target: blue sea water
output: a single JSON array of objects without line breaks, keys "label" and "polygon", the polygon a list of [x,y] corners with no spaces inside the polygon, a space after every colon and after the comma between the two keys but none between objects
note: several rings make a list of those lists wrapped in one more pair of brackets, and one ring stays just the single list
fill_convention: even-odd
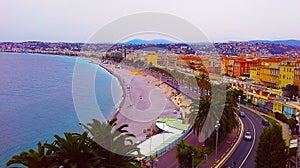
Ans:
[{"label": "blue sea water", "polygon": [[[103,69],[85,60],[77,59],[73,57],[57,56],[33,54],[0,53],[0,167],[6,167],[5,163],[14,155],[18,154],[22,151],[27,151],[31,148],[36,149],[38,141],[45,142],[52,142],[54,139],[53,135],[56,134],[63,136],[63,132],[84,132],[78,123],[83,121],[79,119],[74,103],[74,90],[73,81],[75,64],[96,72],[95,79],[95,93],[97,102],[104,118],[99,118],[101,120],[110,118],[116,106],[114,102],[121,100],[122,91],[116,78]],[[93,117],[99,115],[92,111],[88,104],[80,108],[87,111],[84,121],[89,122]],[[88,98],[77,94],[76,100],[84,100]],[[79,75],[90,75],[83,73]],[[80,87],[91,87],[84,85]],[[114,89],[114,93],[110,92]],[[113,87],[113,89],[107,89]]]}]

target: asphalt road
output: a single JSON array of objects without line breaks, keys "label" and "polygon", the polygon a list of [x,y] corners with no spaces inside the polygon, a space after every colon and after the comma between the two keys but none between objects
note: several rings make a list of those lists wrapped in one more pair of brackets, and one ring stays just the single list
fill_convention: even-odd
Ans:
[{"label": "asphalt road", "polygon": [[236,162],[236,168],[254,168],[255,166],[255,158],[256,150],[258,146],[259,137],[264,127],[262,124],[262,119],[259,115],[244,108],[240,109],[245,113],[245,117],[241,117],[243,124],[244,122],[244,133],[247,132],[251,132],[252,138],[252,140],[245,140],[243,136],[243,138],[238,146],[232,155],[227,161],[224,165],[223,167],[230,166],[231,166],[234,161]]}]

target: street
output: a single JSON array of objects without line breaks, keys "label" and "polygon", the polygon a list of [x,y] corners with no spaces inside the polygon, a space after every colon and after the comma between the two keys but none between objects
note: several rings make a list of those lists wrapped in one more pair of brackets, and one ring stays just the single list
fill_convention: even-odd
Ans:
[{"label": "street", "polygon": [[251,132],[252,138],[252,140],[247,140],[243,139],[240,143],[239,145],[232,155],[226,162],[223,167],[227,166],[231,166],[234,161],[236,162],[236,167],[254,168],[255,166],[255,156],[256,150],[258,146],[259,137],[262,131],[263,127],[262,122],[261,124],[262,119],[259,115],[241,107],[241,111],[243,111],[244,112],[246,116],[242,118],[241,117],[243,124],[244,122],[244,132]]}]

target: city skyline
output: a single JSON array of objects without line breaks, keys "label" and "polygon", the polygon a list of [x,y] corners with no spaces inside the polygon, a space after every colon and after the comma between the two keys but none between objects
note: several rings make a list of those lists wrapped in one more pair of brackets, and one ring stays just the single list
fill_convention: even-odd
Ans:
[{"label": "city skyline", "polygon": [[75,2],[67,0],[61,1],[56,0],[50,1],[33,1],[35,0],[23,1],[13,0],[4,2],[0,8],[3,13],[0,17],[2,23],[0,29],[0,41],[43,41],[56,42],[60,41],[67,42],[86,42],[97,31],[108,24],[125,16],[145,12],[153,12],[170,14],[185,20],[195,26],[206,35],[209,41],[214,42],[240,41],[255,40],[284,40],[293,39],[300,40],[300,35],[299,31],[300,25],[300,12],[296,8],[300,5],[300,1],[295,0],[283,1],[276,0],[276,1],[267,0],[262,2],[257,0],[240,2],[236,0],[222,1],[202,1],[198,2],[191,0],[184,3],[181,1],[167,1],[161,2],[157,0],[151,1],[139,1],[133,0],[124,2],[120,1],[107,2],[90,0],[90,1]]}]

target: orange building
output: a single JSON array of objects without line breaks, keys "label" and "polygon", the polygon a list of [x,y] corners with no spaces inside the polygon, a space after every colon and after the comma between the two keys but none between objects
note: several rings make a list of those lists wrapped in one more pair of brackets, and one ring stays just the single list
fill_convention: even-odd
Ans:
[{"label": "orange building", "polygon": [[177,66],[183,67],[185,68],[189,68],[195,71],[200,71],[206,74],[207,74],[207,71],[205,65],[203,63],[204,59],[196,56],[178,56]]},{"label": "orange building", "polygon": [[234,77],[246,76],[250,76],[250,69],[251,65],[257,63],[252,61],[254,60],[252,59],[248,59],[244,57],[231,57],[223,56],[222,58],[221,56],[222,64],[222,74]]}]

